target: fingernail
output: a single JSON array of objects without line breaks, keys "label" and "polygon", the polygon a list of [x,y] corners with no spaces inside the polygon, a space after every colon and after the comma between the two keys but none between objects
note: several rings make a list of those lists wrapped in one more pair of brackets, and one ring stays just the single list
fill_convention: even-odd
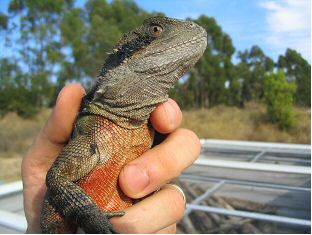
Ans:
[{"label": "fingernail", "polygon": [[127,180],[127,186],[126,184],[127,190],[131,195],[135,195],[139,193],[145,189],[145,188],[149,183],[149,176],[145,169],[144,169],[137,165],[131,164],[127,166],[126,166],[123,171],[124,176]]}]

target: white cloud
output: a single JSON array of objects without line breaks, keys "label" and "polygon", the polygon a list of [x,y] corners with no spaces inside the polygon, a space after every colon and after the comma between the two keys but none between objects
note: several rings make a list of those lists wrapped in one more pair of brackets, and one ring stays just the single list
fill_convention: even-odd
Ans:
[{"label": "white cloud", "polygon": [[287,47],[295,49],[301,53],[305,58],[311,61],[311,57],[310,53],[311,49],[311,10],[311,0],[287,0],[279,1],[267,0],[265,1],[261,1],[260,6],[267,10],[266,15],[266,21],[268,29],[268,33],[266,36],[266,42],[271,46],[277,49],[287,48]]}]

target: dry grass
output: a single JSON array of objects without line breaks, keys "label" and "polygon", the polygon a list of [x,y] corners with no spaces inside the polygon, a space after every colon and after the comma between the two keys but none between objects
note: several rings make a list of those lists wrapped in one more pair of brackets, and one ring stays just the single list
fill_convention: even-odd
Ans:
[{"label": "dry grass", "polygon": [[[310,144],[311,138],[311,125],[310,121],[311,109],[296,109],[299,116],[299,122],[298,127],[290,131],[285,131],[279,130],[277,126],[271,124],[266,120],[265,107],[261,105],[249,103],[244,110],[233,107],[218,106],[208,110],[187,111],[183,112],[184,114],[183,126],[193,130],[202,138],[210,138],[242,140],[268,141],[275,142],[297,143]],[[20,118],[15,113],[11,113],[0,119],[0,180],[11,181],[20,179],[20,166],[22,158],[26,153],[32,143],[33,139],[45,122],[50,114],[52,110],[42,110],[34,119],[30,120]]]},{"label": "dry grass", "polygon": [[205,109],[194,111],[183,111],[183,127],[191,129],[201,138],[207,138],[239,140],[264,141],[269,142],[279,142],[292,143],[311,144],[311,110],[307,109],[297,108],[296,110],[299,120],[297,127],[289,131],[279,129],[276,125],[269,123],[266,117],[266,111],[265,106],[253,103],[248,103],[244,109],[240,109],[235,107],[218,106],[211,109]]},{"label": "dry grass", "polygon": [[0,119],[0,180],[11,181],[15,180],[20,179],[20,167],[22,158],[26,153],[32,143],[34,138],[47,119],[51,111],[49,110],[42,110],[39,115],[36,116],[35,119],[23,119],[18,116],[14,113],[9,113],[4,117]]}]

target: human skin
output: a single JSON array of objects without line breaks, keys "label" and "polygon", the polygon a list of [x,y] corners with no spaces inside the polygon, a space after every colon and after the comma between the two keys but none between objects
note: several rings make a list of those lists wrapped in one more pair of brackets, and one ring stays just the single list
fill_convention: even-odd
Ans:
[{"label": "human skin", "polygon": [[[198,137],[190,130],[179,128],[182,120],[182,113],[176,102],[170,99],[166,102],[159,105],[151,115],[150,120],[156,131],[168,135],[164,141],[146,152],[141,156],[127,165],[120,174],[119,179],[120,187],[127,196],[138,199],[145,198],[129,208],[125,209],[126,214],[122,217],[110,219],[118,232],[123,233],[176,233],[176,223],[183,215],[185,207],[185,202],[181,193],[171,187],[166,187],[155,193],[151,194],[173,179],[178,177],[184,169],[191,165],[198,158],[200,151],[200,143]],[[79,84],[71,84],[64,87],[59,95],[54,109],[50,117],[35,139],[32,146],[24,158],[22,164],[22,173],[24,200],[24,208],[28,226],[27,233],[40,233],[40,216],[46,189],[45,180],[47,172],[70,137],[82,99],[85,93],[83,87]],[[83,231],[78,229],[78,233]]]}]

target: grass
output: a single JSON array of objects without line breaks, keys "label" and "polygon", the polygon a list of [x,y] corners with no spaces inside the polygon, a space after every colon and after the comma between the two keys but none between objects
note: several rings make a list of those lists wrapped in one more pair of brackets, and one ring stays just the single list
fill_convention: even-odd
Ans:
[{"label": "grass", "polygon": [[298,116],[298,126],[290,130],[282,130],[278,128],[278,126],[269,122],[266,116],[266,109],[264,105],[249,103],[243,110],[235,107],[218,106],[207,110],[207,109],[188,111],[183,111],[183,127],[191,129],[201,138],[209,138],[235,140],[266,141],[264,142],[278,142],[291,143],[310,144],[311,142],[311,109],[296,108],[296,112]]},{"label": "grass", "polygon": [[26,153],[32,143],[34,138],[40,129],[44,124],[51,112],[50,110],[43,110],[33,119],[24,119],[20,117],[15,113],[10,113],[0,119],[0,180],[11,181],[20,179],[20,167],[22,158]]},{"label": "grass", "polygon": [[[311,121],[310,123],[311,109],[296,108],[299,119],[298,126],[290,131],[280,130],[276,125],[270,124],[266,117],[266,113],[265,106],[252,103],[248,103],[245,109],[241,109],[234,107],[219,106],[206,110],[183,111],[183,127],[191,129],[201,138],[231,139],[236,140],[243,140],[264,141],[293,143],[310,144],[311,140]],[[47,119],[52,110],[44,109],[33,119],[22,119],[14,113],[10,113],[0,119],[0,180],[11,181],[20,179],[20,165],[23,157],[31,145],[34,138]]]}]

